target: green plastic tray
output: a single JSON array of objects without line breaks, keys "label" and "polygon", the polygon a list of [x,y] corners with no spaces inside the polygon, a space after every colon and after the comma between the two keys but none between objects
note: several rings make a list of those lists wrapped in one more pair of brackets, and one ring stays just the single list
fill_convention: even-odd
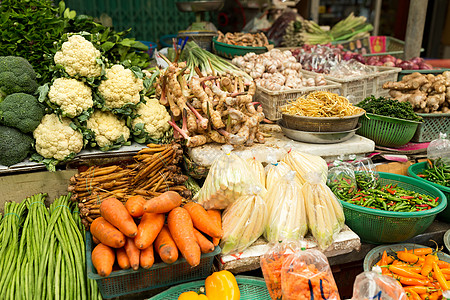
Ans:
[{"label": "green plastic tray", "polygon": [[[410,176],[418,180],[433,186],[440,190],[447,198],[447,200],[449,199],[450,195],[450,188],[429,181],[425,179],[418,176],[416,175],[422,172],[427,166],[427,162],[419,162],[421,163],[417,163],[410,166],[407,171],[409,176]],[[444,221],[449,222],[450,222],[450,206],[446,206],[448,207],[442,211],[442,212],[438,214],[437,218]]]},{"label": "green plastic tray", "polygon": [[420,122],[413,121],[390,117],[367,113],[359,119],[361,126],[357,132],[357,134],[368,138],[374,141],[376,145],[388,147],[399,147],[408,143],[413,137]]},{"label": "green plastic tray", "polygon": [[[267,289],[264,279],[255,277],[245,276],[235,276],[240,290],[240,300],[272,300]],[[150,300],[177,300],[180,294],[184,292],[191,291],[198,291],[202,287],[204,287],[204,280],[200,280],[192,282],[179,285],[171,288],[149,299]]]},{"label": "green plastic tray", "polygon": [[202,254],[200,263],[196,268],[191,268],[184,258],[180,258],[172,264],[166,264],[162,262],[156,263],[149,269],[140,268],[136,271],[130,269],[113,271],[109,276],[105,277],[98,275],[92,263],[91,253],[93,248],[92,238],[90,232],[86,232],[86,266],[88,278],[96,280],[103,298],[111,298],[150,290],[161,287],[170,286],[180,283],[205,278],[211,274],[212,265],[215,255],[218,255],[222,250],[217,246],[213,252],[206,254]]},{"label": "green plastic tray", "polygon": [[362,241],[375,244],[396,243],[404,241],[424,232],[431,224],[434,220],[437,214],[443,211],[447,205],[447,199],[443,193],[437,188],[422,181],[406,176],[388,173],[380,172],[380,184],[384,185],[392,183],[397,185],[405,189],[432,196],[434,198],[439,197],[439,205],[434,208],[428,210],[408,213],[402,212],[385,211],[377,209],[372,209],[360,206],[341,200],[343,207],[345,218],[345,222],[354,232],[358,234]]},{"label": "green plastic tray", "polygon": [[232,58],[236,56],[242,56],[248,53],[253,52],[256,54],[259,54],[264,53],[268,51],[268,47],[258,47],[240,46],[228,44],[220,42],[218,42],[216,37],[214,37],[212,41],[213,41],[213,49],[216,54],[223,57],[231,59]]},{"label": "green plastic tray", "polygon": [[[388,245],[379,246],[371,250],[365,257],[363,264],[364,271],[371,271],[372,267],[380,260],[383,253],[385,250],[388,254],[394,251],[398,251],[406,249],[411,250],[415,248],[419,248],[428,247],[423,245],[407,243],[400,244]],[[438,252],[438,256],[440,260],[445,261],[450,263],[450,256],[442,252]]]}]

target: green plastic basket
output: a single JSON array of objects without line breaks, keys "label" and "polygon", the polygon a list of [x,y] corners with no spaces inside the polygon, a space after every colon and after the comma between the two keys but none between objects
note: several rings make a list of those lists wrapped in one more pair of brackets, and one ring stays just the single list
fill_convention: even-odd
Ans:
[{"label": "green plastic basket", "polygon": [[248,53],[253,52],[253,53],[258,54],[264,53],[268,51],[268,47],[258,47],[240,46],[228,44],[220,42],[218,42],[216,37],[214,37],[212,41],[213,41],[213,49],[216,54],[223,57],[231,59],[232,58],[236,56],[242,56]]},{"label": "green plastic basket", "polygon": [[210,275],[214,256],[219,254],[222,250],[217,246],[213,252],[206,254],[202,254],[200,263],[197,267],[193,268],[188,264],[184,258],[180,258],[172,264],[166,264],[162,262],[156,263],[149,269],[140,268],[136,271],[130,269],[113,271],[109,276],[105,277],[98,275],[92,263],[91,253],[93,248],[92,238],[90,232],[86,232],[86,265],[88,278],[96,280],[103,298],[111,298],[150,290],[161,287],[170,286],[180,283],[205,278]]},{"label": "green plastic basket", "polygon": [[[272,300],[267,289],[264,279],[255,277],[247,276],[235,276],[239,287],[240,293],[240,300]],[[204,286],[204,280],[199,280],[201,281],[196,281],[179,285],[171,288],[149,299],[150,300],[177,300],[180,294],[184,292],[191,291],[197,291]]]},{"label": "green plastic basket", "polygon": [[[363,264],[364,272],[371,271],[373,266],[380,260],[384,251],[386,251],[388,254],[405,249],[410,250],[417,248],[423,248],[427,246],[417,244],[405,243],[400,244],[388,245],[379,246],[373,249],[366,255]],[[445,261],[450,263],[450,256],[442,252],[438,252],[438,256],[440,260]]]},{"label": "green plastic basket", "polygon": [[447,199],[443,193],[437,188],[422,181],[406,176],[388,173],[380,172],[380,185],[392,184],[396,184],[400,187],[423,194],[428,195],[434,198],[439,197],[439,204],[434,208],[428,210],[408,213],[404,212],[385,211],[377,209],[372,209],[360,206],[341,200],[343,207],[345,218],[345,222],[354,232],[358,234],[362,241],[375,244],[396,243],[404,241],[424,232],[431,224],[434,220],[437,214],[445,209],[447,205]]},{"label": "green plastic basket", "polygon": [[359,119],[361,126],[357,133],[374,141],[376,145],[391,147],[399,147],[408,143],[413,137],[420,122],[413,121],[390,117],[367,113]]},{"label": "green plastic basket", "polygon": [[[416,175],[424,171],[425,170],[427,166],[427,162],[419,162],[421,163],[417,163],[410,166],[407,171],[409,176],[410,176],[417,179],[418,180],[433,186],[440,190],[446,197],[448,200],[450,196],[450,188],[429,181],[425,179],[418,176]],[[449,222],[450,222],[450,206],[446,206],[448,207],[442,211],[442,212],[438,214],[437,218],[444,221]]]}]

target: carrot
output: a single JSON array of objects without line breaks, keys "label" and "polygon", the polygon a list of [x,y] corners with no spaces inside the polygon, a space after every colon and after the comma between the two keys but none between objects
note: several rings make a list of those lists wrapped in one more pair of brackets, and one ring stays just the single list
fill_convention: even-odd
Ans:
[{"label": "carrot", "polygon": [[137,270],[139,269],[140,251],[136,246],[133,239],[131,238],[126,238],[126,242],[124,247],[126,251],[126,253],[129,259],[130,264],[133,270]]},{"label": "carrot", "polygon": [[91,234],[95,237],[102,243],[110,247],[115,248],[120,248],[124,246],[125,242],[125,237],[123,233],[122,233],[116,228],[102,217],[97,217],[92,223],[90,227]]},{"label": "carrot", "polygon": [[433,249],[428,247],[424,248],[419,248],[408,250],[406,251],[409,253],[411,253],[419,256],[422,255],[427,255],[432,253],[433,251]]},{"label": "carrot", "polygon": [[406,262],[415,264],[415,263],[419,262],[419,258],[417,255],[403,251],[398,251],[397,253],[397,257],[401,260]]},{"label": "carrot", "polygon": [[154,254],[153,247],[152,245],[148,247],[140,252],[140,264],[142,268],[147,269],[151,268],[153,266],[154,260]]},{"label": "carrot", "polygon": [[127,201],[126,200],[125,206],[131,216],[136,217],[141,217],[144,213],[144,206],[146,202],[146,199],[139,195],[138,195],[130,197]]},{"label": "carrot", "polygon": [[433,268],[433,267],[432,263],[438,260],[437,256],[430,254],[428,254],[425,259],[424,265],[423,265],[421,273],[424,276],[428,276],[432,270]]},{"label": "carrot", "polygon": [[436,262],[432,262],[433,272],[434,270],[434,276],[433,276],[439,283],[443,291],[445,291],[449,289],[449,285]]},{"label": "carrot", "polygon": [[114,264],[115,258],[115,254],[113,250],[109,247],[108,246],[101,243],[100,243],[93,249],[91,258],[93,264],[99,275],[104,277],[109,276],[112,271],[112,268]]},{"label": "carrot", "polygon": [[182,198],[177,192],[169,191],[162,194],[147,201],[144,206],[144,211],[148,213],[165,213],[169,212],[173,209],[180,206],[182,202]]},{"label": "carrot", "polygon": [[115,198],[107,198],[101,203],[100,208],[100,212],[101,216],[114,226],[119,229],[122,233],[131,238],[136,236],[137,232],[137,227],[132,217],[128,212],[124,205],[120,201]]},{"label": "carrot", "polygon": [[212,237],[222,238],[223,234],[223,231],[214,220],[199,203],[191,202],[186,204],[183,208],[187,210],[192,219],[195,228]]},{"label": "carrot", "polygon": [[214,251],[215,247],[212,242],[207,239],[203,234],[196,229],[194,227],[194,233],[198,244],[199,244],[202,253],[209,253],[213,251]]},{"label": "carrot", "polygon": [[190,265],[194,267],[200,263],[201,251],[200,247],[197,242],[195,237],[193,223],[191,218],[187,210],[181,207],[177,207],[170,212],[167,219],[168,227],[171,234],[178,248],[183,256]]},{"label": "carrot", "polygon": [[134,241],[137,247],[142,250],[148,248],[152,244],[163,227],[165,218],[164,214],[150,213],[144,213],[138,226],[138,232],[136,236]]},{"label": "carrot", "polygon": [[415,278],[419,279],[426,280],[426,277],[406,269],[407,268],[403,268],[400,266],[395,266],[391,265],[386,268],[388,269],[395,274],[411,278]]},{"label": "carrot", "polygon": [[155,250],[161,258],[164,263],[170,264],[175,262],[178,258],[178,250],[174,240],[173,239],[167,226],[168,225],[164,225],[157,237],[154,243]]},{"label": "carrot", "polygon": [[[207,213],[211,216],[209,217],[213,218],[220,228],[222,228],[221,212],[219,210],[213,209],[209,209],[211,210],[207,210]],[[219,244],[220,240],[221,239],[213,237],[212,240],[214,246],[216,246]]]},{"label": "carrot", "polygon": [[116,253],[118,264],[119,265],[121,269],[129,269],[130,267],[130,262],[126,253],[125,249],[123,247],[121,248],[116,249]]},{"label": "carrot", "polygon": [[92,239],[95,244],[99,244],[100,242],[95,236],[91,235],[92,237]]}]

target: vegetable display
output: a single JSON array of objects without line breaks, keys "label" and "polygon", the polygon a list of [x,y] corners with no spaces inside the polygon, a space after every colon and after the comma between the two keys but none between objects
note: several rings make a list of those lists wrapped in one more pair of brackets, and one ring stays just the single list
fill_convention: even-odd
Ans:
[{"label": "vegetable display", "polygon": [[282,112],[293,115],[312,117],[340,117],[351,116],[363,112],[363,109],[353,106],[347,98],[334,93],[323,91],[316,91],[300,97],[293,101],[289,102],[288,105],[281,107]]},{"label": "vegetable display", "polygon": [[403,119],[407,120],[418,121],[418,122],[422,121],[422,117],[418,116],[414,111],[412,105],[408,102],[401,102],[397,100],[389,99],[382,97],[377,98],[372,95],[372,96],[366,98],[362,101],[355,105],[363,109],[368,113],[376,114],[391,117]]},{"label": "vegetable display", "polygon": [[417,72],[404,76],[400,82],[387,82],[383,84],[383,89],[389,89],[389,95],[393,98],[401,102],[409,102],[413,107],[415,112],[424,113],[428,113],[441,112],[446,113],[450,111],[450,71],[446,71],[439,75],[427,74],[421,74]]},{"label": "vegetable display", "polygon": [[429,181],[446,187],[450,187],[450,166],[443,163],[440,159],[435,160],[427,159],[427,168],[417,175],[418,176],[425,179]]},{"label": "vegetable display", "polygon": [[252,52],[245,55],[233,58],[232,63],[239,67],[249,74],[255,81],[257,85],[272,91],[279,91],[304,88],[302,87],[321,86],[327,84],[322,75],[317,75],[315,78],[311,77],[306,77],[301,71],[302,67],[296,60],[290,51],[282,51],[278,49],[273,49],[268,52],[258,55]]},{"label": "vegetable display", "polygon": [[224,34],[220,31],[218,31],[217,41],[228,44],[240,46],[259,47],[265,47],[269,45],[269,41],[264,33],[245,33],[239,32],[233,33],[229,32]]}]

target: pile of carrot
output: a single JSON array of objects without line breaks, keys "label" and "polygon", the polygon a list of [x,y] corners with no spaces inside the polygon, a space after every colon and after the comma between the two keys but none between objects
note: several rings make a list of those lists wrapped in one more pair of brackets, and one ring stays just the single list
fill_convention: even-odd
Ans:
[{"label": "pile of carrot", "polygon": [[201,253],[208,253],[214,250],[223,234],[220,211],[214,210],[206,210],[199,204],[190,201],[182,206],[182,198],[177,192],[169,191],[149,200],[139,195],[131,196],[125,204],[115,198],[105,199],[100,205],[100,216],[93,221],[90,227],[91,234],[96,245],[92,252],[92,262],[98,273],[102,276],[108,276],[112,271],[116,261],[120,268],[137,270],[141,267],[146,269],[151,268],[155,261],[155,257],[159,257],[164,263],[170,264],[175,262],[179,257],[179,251],[192,268],[200,264]]},{"label": "pile of carrot", "polygon": [[100,205],[102,201],[108,198],[113,197],[125,203],[129,197],[136,195],[141,195],[147,199],[161,195],[164,191],[177,191],[184,199],[190,199],[192,194],[185,184],[188,177],[182,174],[181,169],[177,164],[179,163],[183,153],[180,144],[148,144],[147,147],[141,150],[133,157],[133,161],[129,164],[117,164],[105,166],[92,166],[80,172],[71,178],[71,183],[67,190],[73,193],[71,200],[78,202],[83,223],[88,231],[90,225],[96,218],[100,217]]},{"label": "pile of carrot", "polygon": [[281,252],[274,252],[261,256],[260,263],[262,272],[265,279],[267,288],[272,299],[282,299],[281,280],[281,271],[284,261],[293,253],[289,252],[286,252],[284,248]]},{"label": "pile of carrot", "polygon": [[427,248],[417,248],[409,250],[405,250],[394,252],[389,256],[385,250],[381,258],[376,264],[381,267],[383,275],[389,276],[394,278],[400,282],[406,292],[409,299],[414,300],[438,300],[443,298],[442,292],[449,289],[450,285],[450,263],[440,260],[437,255],[438,250],[426,247]]}]

